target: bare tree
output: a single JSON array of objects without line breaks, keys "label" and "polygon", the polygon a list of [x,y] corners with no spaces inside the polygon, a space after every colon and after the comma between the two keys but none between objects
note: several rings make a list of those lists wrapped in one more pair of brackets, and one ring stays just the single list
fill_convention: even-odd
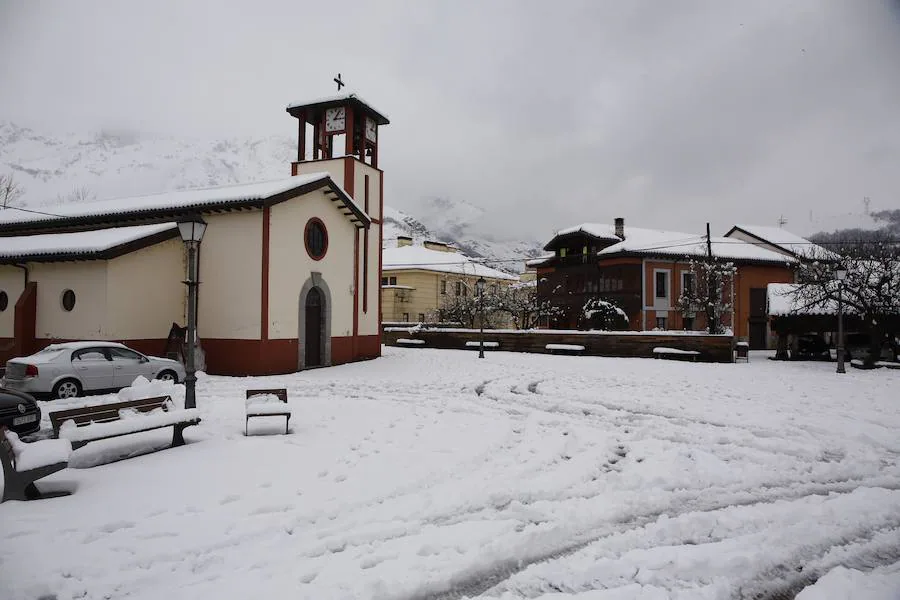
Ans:
[{"label": "bare tree", "polygon": [[[879,239],[854,242],[844,242],[829,250],[820,250],[812,254],[810,260],[804,261],[798,272],[798,287],[794,311],[801,313],[816,307],[837,305],[838,301],[842,303],[846,312],[858,316],[869,335],[870,347],[864,361],[867,366],[872,366],[879,358],[882,345],[900,331],[900,245],[886,234],[882,234]],[[837,269],[842,269],[847,273],[842,283],[837,280]]]},{"label": "bare tree", "polygon": [[0,173],[0,208],[4,209],[21,205],[21,197],[24,193],[24,188],[17,182],[12,174],[4,175]]},{"label": "bare tree", "polygon": [[736,269],[733,263],[714,258],[692,259],[689,270],[690,279],[685,278],[685,288],[676,303],[677,309],[685,316],[692,316],[697,313],[705,314],[708,333],[718,334],[726,332],[722,320],[722,316],[731,312],[733,304],[730,291]]},{"label": "bare tree", "polygon": [[66,196],[60,195],[57,196],[57,204],[77,203],[90,202],[96,199],[96,195],[91,188],[85,185],[75,186]]},{"label": "bare tree", "polygon": [[548,300],[543,300],[538,296],[536,283],[527,283],[516,284],[500,289],[494,302],[495,310],[507,314],[515,329],[531,329],[538,326],[542,318],[549,318],[562,315],[562,308],[554,305]]}]

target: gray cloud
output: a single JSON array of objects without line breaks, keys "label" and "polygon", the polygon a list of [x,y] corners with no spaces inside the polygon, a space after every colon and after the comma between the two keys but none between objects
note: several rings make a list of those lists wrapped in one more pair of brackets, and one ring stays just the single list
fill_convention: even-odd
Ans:
[{"label": "gray cloud", "polygon": [[515,237],[520,232],[546,237],[553,229],[586,220],[608,221],[622,214],[631,224],[699,231],[709,219],[718,231],[737,221],[772,224],[783,214],[798,232],[810,229],[809,213],[836,214],[870,196],[873,208],[898,208],[900,110],[900,1],[815,0],[740,2],[735,0],[633,1],[350,2],[319,4],[269,0],[240,3],[160,1],[150,3],[89,0],[77,2],[0,2],[0,118],[64,129],[112,127],[197,136],[293,134],[293,122],[282,110],[288,102],[333,93],[331,78],[340,70],[353,89],[390,115],[392,123],[381,135],[388,201],[401,208],[433,195],[464,199],[489,209],[484,226]]}]

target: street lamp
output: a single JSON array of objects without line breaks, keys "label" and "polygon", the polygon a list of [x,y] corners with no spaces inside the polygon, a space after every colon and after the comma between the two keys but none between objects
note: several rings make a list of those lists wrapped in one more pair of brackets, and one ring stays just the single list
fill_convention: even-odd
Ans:
[{"label": "street lamp", "polygon": [[847,270],[840,266],[835,273],[838,284],[838,329],[837,352],[837,373],[845,373],[844,348],[843,319],[843,312],[842,293],[843,287],[847,274]]},{"label": "street lamp", "polygon": [[178,222],[178,228],[188,253],[188,265],[187,278],[184,282],[188,287],[188,331],[186,363],[185,368],[186,373],[185,382],[186,389],[185,400],[185,409],[191,409],[196,408],[196,375],[195,360],[197,341],[197,302],[199,281],[198,280],[198,250],[207,226],[206,222],[197,214]]},{"label": "street lamp", "polygon": [[476,282],[476,290],[479,297],[479,314],[480,328],[479,351],[479,358],[484,358],[484,311],[483,307],[485,286],[486,282],[484,278],[480,277]]}]

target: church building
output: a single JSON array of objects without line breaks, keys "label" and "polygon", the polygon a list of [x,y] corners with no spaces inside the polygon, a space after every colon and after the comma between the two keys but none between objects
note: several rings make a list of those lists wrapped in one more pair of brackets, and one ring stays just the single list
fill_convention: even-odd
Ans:
[{"label": "church building", "polygon": [[298,121],[298,145],[290,176],[280,180],[171,192],[114,200],[65,205],[44,211],[0,210],[0,361],[33,353],[53,342],[76,340],[115,340],[151,355],[164,355],[171,327],[187,323],[187,254],[176,223],[200,217],[207,225],[199,250],[198,334],[209,374],[264,376],[379,357],[380,353],[380,300],[383,174],[378,167],[378,129],[390,121],[353,93],[288,106],[287,112]]}]

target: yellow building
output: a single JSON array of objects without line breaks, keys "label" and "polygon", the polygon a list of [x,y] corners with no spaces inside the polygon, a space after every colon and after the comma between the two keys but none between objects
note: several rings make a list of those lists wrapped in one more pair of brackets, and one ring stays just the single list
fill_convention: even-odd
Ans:
[{"label": "yellow building", "polygon": [[518,281],[517,277],[475,262],[469,257],[442,243],[426,241],[423,245],[413,245],[411,238],[399,237],[397,247],[382,250],[383,262],[381,283],[383,322],[423,322],[439,308],[445,299],[460,296],[474,296],[476,292],[476,281],[483,277],[486,282],[486,292],[496,291]]}]

